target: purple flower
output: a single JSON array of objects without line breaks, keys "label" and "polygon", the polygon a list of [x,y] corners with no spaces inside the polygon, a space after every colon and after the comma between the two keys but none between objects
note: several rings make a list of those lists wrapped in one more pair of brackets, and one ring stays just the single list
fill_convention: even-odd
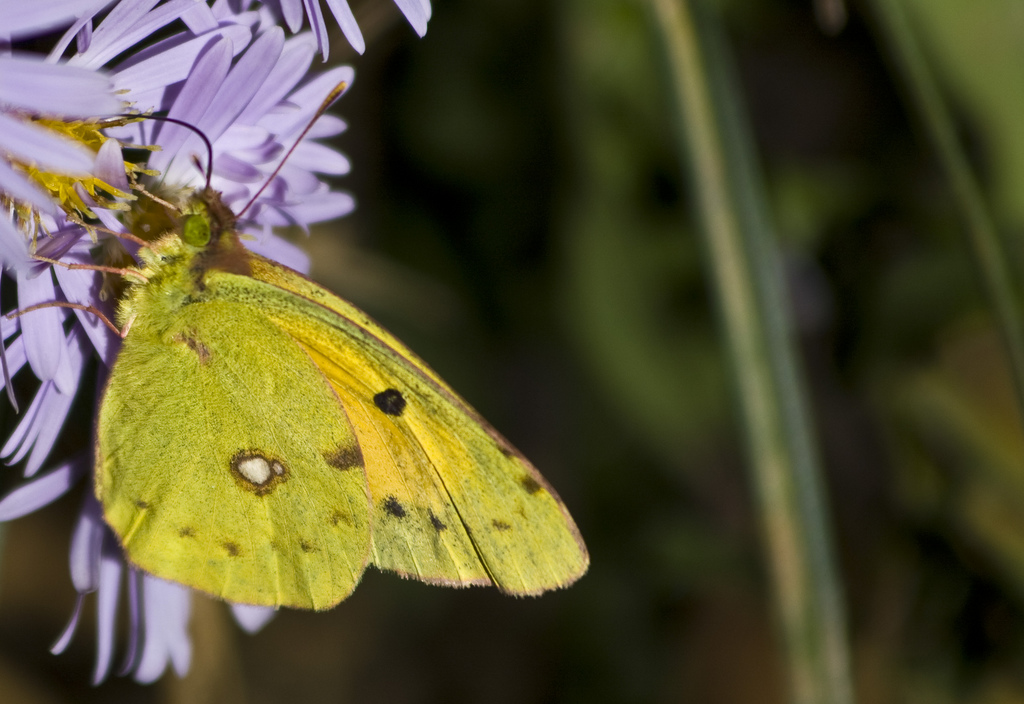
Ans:
[{"label": "purple flower", "polygon": [[[297,32],[300,28],[305,14],[316,37],[317,44],[325,62],[328,57],[329,50],[327,30],[320,5],[320,0],[272,0],[265,4],[278,19],[283,21],[292,32]],[[357,52],[361,54],[365,51],[365,42],[347,0],[327,0],[327,5],[346,38]],[[412,27],[420,37],[425,35],[432,10],[429,0],[394,0]]]},{"label": "purple flower", "polygon": [[[107,232],[126,232],[124,214],[131,215],[135,188],[172,188],[185,195],[206,185],[192,158],[207,162],[210,156],[193,130],[150,119],[100,130],[96,123],[78,124],[71,117],[108,117],[123,112],[122,101],[139,113],[166,113],[200,129],[213,142],[213,188],[223,192],[225,202],[239,214],[251,200],[239,227],[256,238],[248,246],[297,269],[309,268],[305,254],[271,232],[278,225],[307,225],[349,213],[355,205],[350,195],[332,191],[319,176],[347,174],[350,164],[343,156],[316,140],[338,134],[346,127],[338,117],[317,114],[325,97],[340,83],[351,84],[354,73],[346,66],[309,78],[308,71],[318,50],[327,57],[326,35],[317,2],[306,2],[314,32],[289,37],[271,20],[281,15],[293,30],[301,23],[300,3],[285,0],[254,10],[221,0],[210,5],[192,0],[71,1],[47,3],[47,13],[34,11],[35,3],[0,0],[0,17],[14,17],[0,32],[15,41],[68,25],[47,58],[23,54],[0,55],[0,201],[6,206],[0,220],[0,263],[17,284],[17,301],[7,301],[7,311],[58,301],[94,307],[112,318],[111,303],[102,295],[103,277],[94,270],[52,266],[38,258],[91,265],[99,253],[124,250]],[[121,340],[90,312],[64,307],[44,307],[10,320],[0,317],[3,371],[0,386],[27,367],[40,384],[0,453],[9,463],[24,460],[27,482],[0,500],[0,520],[10,520],[36,510],[68,492],[89,469],[92,459],[82,456],[41,473],[66,418],[86,365],[96,356],[109,369]],[[120,672],[147,683],[160,677],[169,663],[180,676],[188,669],[192,647],[187,632],[192,591],[138,571],[129,565],[89,486],[72,540],[69,571],[79,597],[68,626],[52,649],[61,653],[74,634],[88,594],[96,593],[97,635],[96,683],[111,672],[118,603],[127,584],[130,644]],[[272,617],[274,609],[232,604],[236,621],[253,633]],[[396,0],[421,35],[431,8],[427,0]],[[162,148],[126,173],[121,144]],[[141,47],[150,36],[178,19],[187,28]],[[352,17],[344,0],[328,0],[335,17]],[[345,33],[361,52],[362,40],[353,20]],[[109,5],[110,12],[93,28],[93,17]],[[158,179],[143,175],[142,169],[161,172]],[[312,129],[300,139],[304,128],[315,119]],[[73,41],[77,51],[64,58]]]}]

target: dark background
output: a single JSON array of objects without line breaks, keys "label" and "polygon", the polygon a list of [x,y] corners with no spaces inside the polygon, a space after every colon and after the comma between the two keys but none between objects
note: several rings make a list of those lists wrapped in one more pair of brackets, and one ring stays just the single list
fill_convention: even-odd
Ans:
[{"label": "dark background", "polygon": [[[338,144],[353,161],[353,173],[338,184],[357,195],[358,211],[342,221],[313,229],[314,278],[366,309],[418,352],[536,464],[568,503],[592,554],[591,571],[569,590],[518,600],[484,589],[444,590],[369,571],[355,595],[327,614],[283,612],[256,637],[242,634],[219,603],[195,598],[193,671],[146,688],[120,678],[90,688],[95,635],[88,617],[68,654],[47,653],[74,604],[66,557],[77,495],[8,526],[0,588],[0,700],[34,702],[783,702],[783,658],[775,634],[759,524],[745,467],[738,415],[679,156],[669,80],[650,8],[638,0],[437,0],[427,36],[420,41],[386,0],[353,3],[368,41],[365,56],[356,57],[334,36],[332,59],[354,64],[357,82],[335,108],[351,125]],[[773,214],[783,246],[848,606],[854,676],[860,702],[1024,702],[1024,440],[1001,350],[948,186],[912,117],[871,16],[856,2],[841,33],[824,32],[809,0],[714,1],[735,55]],[[1011,0],[907,0],[1019,273],[1024,194],[1024,12]]]}]

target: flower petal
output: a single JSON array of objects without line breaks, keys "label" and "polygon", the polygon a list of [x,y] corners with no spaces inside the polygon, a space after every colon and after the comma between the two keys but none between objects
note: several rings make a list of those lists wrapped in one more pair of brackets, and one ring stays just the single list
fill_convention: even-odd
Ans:
[{"label": "flower petal", "polygon": [[152,97],[144,99],[143,96],[162,96],[168,86],[186,80],[201,53],[214,39],[222,38],[230,41],[233,53],[239,53],[251,42],[252,32],[247,26],[230,25],[195,38],[190,38],[185,34],[180,34],[141,51],[122,63],[113,75],[115,89],[126,91],[127,99],[133,101],[138,109],[165,109],[170,106]]},{"label": "flower petal", "polygon": [[79,594],[76,600],[75,606],[67,624],[55,643],[50,648],[51,653],[56,655],[63,653],[69,644],[76,630],[83,609],[85,594]]},{"label": "flower petal", "polygon": [[254,634],[263,628],[276,615],[277,610],[272,607],[266,607],[247,604],[232,603],[230,604],[233,615],[236,621],[243,630],[250,634]]},{"label": "flower petal", "polygon": [[[76,327],[70,335],[71,345],[68,349],[68,365],[61,367],[60,372],[54,381],[43,383],[36,395],[27,413],[11,435],[0,454],[7,456],[10,463],[17,463],[31,450],[24,472],[25,476],[32,476],[39,469],[52,448],[69,411],[77,388],[83,360],[82,347],[86,343],[84,333]],[[60,390],[61,378],[68,388]]]},{"label": "flower petal", "polygon": [[69,64],[92,68],[97,68],[106,64],[117,56],[177,19],[194,6],[194,0],[171,0],[153,9],[158,0],[121,0],[94,31],[92,41],[87,51],[76,55],[69,60]]},{"label": "flower petal", "polygon": [[12,491],[0,501],[0,521],[7,521],[27,515],[56,500],[69,490],[88,470],[89,462],[78,458],[29,481]]},{"label": "flower petal", "polygon": [[77,592],[82,594],[94,592],[100,586],[100,559],[106,527],[100,506],[92,491],[86,490],[83,505],[73,530],[69,555],[69,565],[72,582]]},{"label": "flower petal", "polygon": [[187,672],[191,657],[191,642],[188,636],[187,629],[190,612],[191,595],[186,587],[145,574],[143,578],[144,641],[142,654],[134,675],[136,680],[142,683],[154,682],[164,671],[169,660],[180,677]]},{"label": "flower petal", "polygon": [[313,36],[307,32],[292,38],[285,42],[279,58],[261,89],[240,114],[236,123],[253,124],[264,114],[283,100],[307,74],[315,53],[316,45]]},{"label": "flower petal", "polygon": [[[62,324],[64,314],[59,307],[46,307],[23,314],[21,323],[29,362],[34,374],[41,380],[52,380],[57,374],[65,356],[65,342]],[[57,300],[52,277],[48,268],[37,275],[21,271],[17,272],[19,310],[24,310],[34,305],[52,303]]]},{"label": "flower petal", "polygon": [[99,178],[108,184],[124,192],[128,192],[130,188],[126,173],[121,147],[116,140],[108,139],[100,147],[96,154],[93,172]]},{"label": "flower petal", "polygon": [[325,145],[304,140],[296,148],[289,159],[288,167],[295,168],[323,174],[338,175],[344,175],[349,173],[351,169],[350,162],[344,155]]},{"label": "flower petal", "polygon": [[104,680],[109,672],[113,658],[113,649],[120,590],[125,563],[121,549],[111,531],[105,529],[102,554],[99,567],[99,587],[97,597],[97,654],[92,683],[97,686]]},{"label": "flower petal", "polygon": [[[327,4],[344,35],[351,45],[359,54],[363,54],[365,50],[365,42],[351,9],[347,0],[327,0]],[[328,57],[328,48],[326,36],[326,28],[323,28],[324,38],[320,45],[324,62]],[[316,13],[318,17],[319,24],[323,27],[323,21],[320,17],[319,6],[319,0],[313,0],[317,7]],[[311,15],[309,24],[313,25],[313,20]]]},{"label": "flower petal", "polygon": [[[32,260],[28,257],[27,246],[24,236],[12,221],[0,216],[0,267],[5,269],[22,270],[27,269],[33,264]],[[0,172],[4,164],[0,161]]]},{"label": "flower petal", "polygon": [[[24,344],[23,337],[19,336],[4,349],[4,355],[6,363],[8,376],[13,377],[17,374],[27,361]],[[4,324],[4,335],[8,334],[7,326],[13,321],[2,321]],[[0,379],[0,387],[6,386],[8,380],[4,379]]]},{"label": "flower petal", "polygon": [[[229,71],[232,55],[231,42],[222,38],[214,41],[199,58],[170,111],[169,116],[197,126],[201,118],[213,100]],[[149,167],[166,172],[168,165],[172,163],[194,134],[186,128],[175,124],[166,124],[161,131],[157,143],[164,149],[150,156]],[[177,161],[188,162],[187,152],[184,158]]]},{"label": "flower petal", "polygon": [[283,30],[274,26],[260,35],[231,70],[216,92],[216,96],[204,116],[201,126],[209,139],[215,140],[220,137],[264,85],[266,80],[271,73],[282,51],[284,40]]},{"label": "flower petal", "polygon": [[0,11],[3,17],[2,33],[10,39],[16,39],[43,34],[72,22],[80,15],[93,9],[97,5],[97,0],[61,0],[61,2],[26,2],[22,0],[8,0],[0,3]]},{"label": "flower petal", "polygon": [[121,113],[122,101],[114,95],[111,80],[105,74],[78,67],[46,63],[40,58],[24,54],[0,56],[0,104],[15,106],[27,112],[35,114],[87,117]]},{"label": "flower petal", "polygon": [[410,24],[419,36],[423,37],[427,30],[427,23],[431,14],[431,8],[429,0],[395,0],[396,4],[402,12]]},{"label": "flower petal", "polygon": [[245,241],[247,248],[256,253],[271,259],[297,271],[308,273],[310,266],[309,255],[300,247],[279,237],[271,235],[251,241]]},{"label": "flower petal", "polygon": [[[109,304],[102,303],[100,294],[104,279],[97,271],[83,270],[72,270],[61,267],[54,267],[54,272],[63,294],[69,302],[102,308],[108,319],[112,318]],[[87,311],[73,310],[79,323],[100,358],[109,367],[112,363],[119,348],[119,338],[95,315]],[[78,251],[64,257],[63,260],[71,263],[92,264],[91,255],[86,251]]]},{"label": "flower petal", "polygon": [[45,128],[14,119],[0,111],[0,152],[28,164],[35,165],[42,169],[71,175],[82,176],[89,174],[92,168],[94,156],[90,150]]},{"label": "flower petal", "polygon": [[[0,158],[0,192],[12,199],[30,205],[42,213],[53,215],[57,213],[57,206],[53,199],[25,176],[15,170],[5,161]],[[24,257],[16,257],[17,260],[27,259],[27,252],[26,237],[11,223],[11,232],[15,233],[14,237],[21,243],[18,249],[24,251]],[[3,250],[6,245],[0,244],[0,257],[4,254]],[[9,218],[4,218],[2,222],[10,222]],[[7,255],[15,252],[6,252]],[[8,265],[5,259],[4,266]]]}]

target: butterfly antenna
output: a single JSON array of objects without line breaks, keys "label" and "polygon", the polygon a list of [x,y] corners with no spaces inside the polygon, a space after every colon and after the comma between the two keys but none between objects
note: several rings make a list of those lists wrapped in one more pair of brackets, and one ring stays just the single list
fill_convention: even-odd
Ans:
[{"label": "butterfly antenna", "polygon": [[179,119],[166,116],[148,115],[138,115],[133,117],[162,121],[167,122],[181,126],[191,130],[200,137],[204,144],[208,155],[208,160],[205,169],[197,157],[193,157],[193,161],[199,171],[205,173],[206,185],[207,190],[211,187],[212,175],[213,151],[213,146],[211,141],[205,133],[193,124]]},{"label": "butterfly antenna", "polygon": [[293,144],[285,154],[281,161],[264,183],[245,206],[238,212],[238,218],[242,217],[247,210],[254,204],[278,174],[288,159],[312,128],[316,122],[326,111],[330,106],[346,89],[348,85],[347,81],[342,81],[332,89],[320,105],[313,117],[299,135]]}]

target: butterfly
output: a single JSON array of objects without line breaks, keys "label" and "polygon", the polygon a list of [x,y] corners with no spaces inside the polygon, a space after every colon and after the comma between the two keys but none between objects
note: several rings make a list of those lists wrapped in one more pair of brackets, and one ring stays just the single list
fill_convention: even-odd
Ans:
[{"label": "butterfly", "polygon": [[577,527],[558,495],[536,469],[416,355],[356,307],[296,272],[245,249],[236,232],[236,216],[209,186],[195,193],[172,232],[139,253],[144,262],[119,301],[118,322],[126,332],[102,396],[96,429],[94,490],[131,563],[152,574],[232,602],[322,610],[336,605],[354,590],[368,565],[430,583],[449,586],[492,585],[511,595],[532,595],[571,584],[587,570],[590,559]]}]

